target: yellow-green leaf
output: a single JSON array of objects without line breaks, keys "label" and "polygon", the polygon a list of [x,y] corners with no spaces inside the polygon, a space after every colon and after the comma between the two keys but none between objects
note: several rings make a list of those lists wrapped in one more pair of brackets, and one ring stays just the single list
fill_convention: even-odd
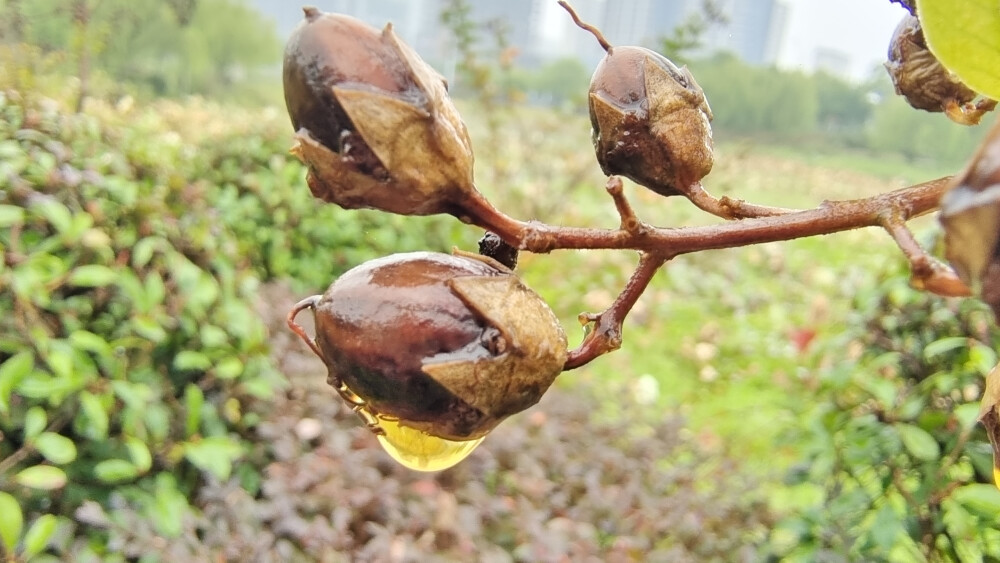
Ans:
[{"label": "yellow-green leaf", "polygon": [[54,466],[42,465],[36,465],[25,469],[19,472],[15,477],[15,481],[20,484],[27,487],[44,490],[51,490],[60,488],[64,486],[67,480],[66,474],[60,469]]},{"label": "yellow-green leaf", "polygon": [[917,0],[918,13],[928,46],[941,63],[975,91],[995,99],[1000,99],[1000,44],[1000,8],[995,0]]},{"label": "yellow-green leaf", "polygon": [[49,514],[45,514],[36,519],[25,535],[22,556],[25,561],[29,560],[44,550],[55,531],[58,520],[56,516]]},{"label": "yellow-green leaf", "polygon": [[6,552],[13,553],[21,533],[23,526],[23,514],[20,506],[16,499],[8,493],[0,491],[0,539]]},{"label": "yellow-green leaf", "polygon": [[73,441],[66,437],[53,432],[43,432],[35,438],[34,444],[39,453],[49,461],[55,464],[61,465],[69,463],[76,459],[77,454],[77,450]]},{"label": "yellow-green leaf", "polygon": [[86,287],[98,287],[107,285],[111,283],[116,279],[117,275],[114,271],[104,265],[91,264],[77,267],[70,275],[68,280],[71,285]]},{"label": "yellow-green leaf", "polygon": [[931,434],[917,426],[909,424],[897,424],[896,427],[904,446],[915,458],[925,461],[937,460],[940,456],[940,446]]},{"label": "yellow-green leaf", "polygon": [[93,470],[96,477],[100,480],[109,483],[116,483],[131,480],[137,477],[139,473],[138,468],[131,462],[121,459],[107,459],[95,465]]}]

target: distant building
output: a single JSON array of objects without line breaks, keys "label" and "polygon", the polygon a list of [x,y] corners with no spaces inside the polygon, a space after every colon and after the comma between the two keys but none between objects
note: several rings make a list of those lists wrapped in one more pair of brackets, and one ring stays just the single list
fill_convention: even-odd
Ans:
[{"label": "distant building", "polygon": [[[593,66],[604,54],[591,35],[575,27],[568,15],[551,0],[506,0],[502,1],[468,0],[472,20],[479,22],[506,21],[507,41],[520,52],[516,63],[525,66],[536,66],[561,57],[576,56],[588,66]],[[456,64],[453,40],[439,20],[447,0],[313,0],[321,10],[349,14],[379,28],[391,21],[397,33],[427,59],[446,74]],[[700,9],[702,0],[574,0],[573,5],[584,20],[598,27],[613,44],[658,47],[659,39],[667,35]],[[710,28],[705,38],[706,51],[730,50],[753,64],[772,64],[776,59],[787,23],[789,10],[786,0],[716,0],[729,18],[728,24]],[[281,35],[287,37],[302,19],[301,10],[284,0],[251,0],[262,13],[274,20]],[[482,39],[488,46],[489,36]]]},{"label": "distant building", "polygon": [[720,7],[729,20],[726,25],[710,29],[706,42],[710,50],[733,52],[751,64],[773,64],[777,59],[788,23],[789,6],[781,0],[719,0]]}]

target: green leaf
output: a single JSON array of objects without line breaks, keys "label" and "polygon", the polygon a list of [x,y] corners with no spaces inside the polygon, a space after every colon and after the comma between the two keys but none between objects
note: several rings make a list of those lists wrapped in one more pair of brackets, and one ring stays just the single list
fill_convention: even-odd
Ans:
[{"label": "green leaf", "polygon": [[995,99],[1000,99],[1000,75],[997,71],[1000,66],[1000,10],[995,0],[965,0],[958,2],[951,0],[917,0],[917,10],[928,46],[941,63],[975,91]]},{"label": "green leaf", "polygon": [[56,529],[58,521],[57,517],[51,514],[45,514],[36,519],[25,535],[22,556],[23,560],[27,561],[44,550]]},{"label": "green leaf", "polygon": [[232,469],[232,463],[242,455],[243,449],[241,445],[231,438],[219,436],[207,438],[194,442],[187,442],[184,447],[185,457],[193,464],[200,469],[211,473],[221,480],[228,479]]},{"label": "green leaf", "polygon": [[229,339],[229,336],[227,332],[221,328],[210,324],[203,324],[200,329],[200,336],[203,346],[210,348],[221,347],[227,343]]},{"label": "green leaf", "polygon": [[224,380],[229,379],[234,379],[240,376],[244,370],[244,364],[239,358],[233,357],[227,357],[227,358],[220,360],[216,365],[214,372],[217,377]]},{"label": "green leaf", "polygon": [[31,206],[31,210],[44,218],[60,233],[68,231],[72,225],[72,214],[68,208],[60,202],[52,198],[45,198],[34,202]]},{"label": "green leaf", "polygon": [[140,440],[134,437],[128,437],[125,442],[133,463],[139,469],[140,473],[144,473],[148,472],[152,465],[152,456],[146,444]]},{"label": "green leaf", "polygon": [[199,352],[189,350],[185,350],[178,353],[173,360],[173,368],[182,371],[205,371],[209,369],[212,364],[210,359],[204,354]]},{"label": "green leaf", "polygon": [[197,434],[201,424],[201,415],[204,402],[204,395],[201,389],[193,383],[189,383],[185,388],[184,397],[186,414],[185,425],[185,436],[189,438]]},{"label": "green leaf", "polygon": [[132,463],[123,459],[107,459],[96,464],[93,469],[95,476],[100,480],[109,483],[118,483],[136,478],[139,474],[138,468]]},{"label": "green leaf", "polygon": [[142,268],[148,264],[152,257],[154,252],[163,241],[160,237],[146,237],[137,242],[132,249],[132,261],[135,268]]},{"label": "green leaf", "polygon": [[1000,491],[993,485],[979,483],[966,485],[957,489],[952,493],[952,497],[968,509],[981,515],[994,520],[1000,515]]},{"label": "green leaf", "polygon": [[33,406],[25,413],[24,426],[24,436],[26,440],[30,440],[40,434],[44,429],[47,423],[47,416],[44,409],[39,406]]},{"label": "green leaf", "polygon": [[32,371],[34,367],[34,357],[32,352],[26,350],[18,353],[7,360],[0,367],[0,414],[6,414],[9,410],[9,397],[13,390],[17,388],[22,379]]},{"label": "green leaf", "polygon": [[111,269],[103,265],[91,264],[77,267],[71,273],[67,282],[73,285],[83,287],[99,287],[108,285],[115,281],[117,274]]},{"label": "green leaf", "polygon": [[23,525],[23,514],[20,506],[16,499],[8,493],[0,491],[0,539],[7,554],[14,554],[14,548],[19,540]]},{"label": "green leaf", "polygon": [[95,354],[104,358],[109,358],[113,357],[113,351],[111,345],[103,338],[92,332],[85,330],[76,330],[69,335],[69,341],[75,348],[87,351]]},{"label": "green leaf", "polygon": [[953,411],[960,424],[961,428],[966,430],[974,427],[978,419],[980,407],[978,404],[968,403],[956,407]]},{"label": "green leaf", "polygon": [[26,487],[44,490],[52,490],[60,488],[64,486],[67,480],[65,472],[59,468],[47,465],[36,465],[25,469],[19,472],[15,477],[16,482]]},{"label": "green leaf", "polygon": [[24,222],[24,210],[20,207],[9,205],[0,205],[0,228],[7,228]]},{"label": "green leaf", "polygon": [[154,343],[158,343],[162,341],[166,338],[167,334],[164,328],[154,320],[148,317],[134,317],[131,322],[135,332]]},{"label": "green leaf", "polygon": [[34,445],[41,455],[51,462],[60,465],[69,463],[76,459],[77,454],[77,450],[73,441],[66,437],[52,432],[43,432],[35,438]]},{"label": "green leaf", "polygon": [[85,391],[80,394],[80,403],[82,412],[87,422],[86,433],[88,437],[99,441],[107,438],[109,427],[109,417],[107,412],[98,397],[89,392]]},{"label": "green leaf", "polygon": [[969,339],[964,337],[947,337],[932,342],[926,345],[924,349],[924,359],[931,360],[935,357],[957,349],[968,348],[970,343]]},{"label": "green leaf", "polygon": [[932,435],[918,426],[907,424],[896,424],[895,427],[899,434],[905,448],[916,458],[923,461],[931,461],[940,458],[940,449],[939,445]]}]

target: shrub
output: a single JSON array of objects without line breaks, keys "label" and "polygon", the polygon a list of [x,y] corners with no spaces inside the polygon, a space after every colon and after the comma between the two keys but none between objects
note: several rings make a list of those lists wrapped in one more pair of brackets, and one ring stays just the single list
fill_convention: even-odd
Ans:
[{"label": "shrub", "polygon": [[947,300],[908,288],[906,272],[888,271],[876,289],[857,296],[853,325],[825,347],[826,366],[815,381],[817,403],[792,439],[807,446],[800,464],[786,476],[793,495],[790,516],[781,521],[770,538],[774,552],[790,561],[857,559],[906,561],[937,557],[944,561],[971,561],[1000,557],[1000,531],[996,527],[996,515],[1000,509],[1000,492],[991,484],[993,460],[990,446],[976,421],[984,376],[994,366],[1000,335],[985,304],[970,300]]},{"label": "shrub", "polygon": [[141,519],[134,524],[163,537],[178,536],[197,514],[192,501],[205,478],[236,483],[252,494],[258,490],[264,458],[251,444],[256,400],[268,398],[284,385],[268,358],[268,333],[254,310],[260,278],[290,275],[319,291],[341,270],[388,248],[444,246],[449,231],[429,228],[427,237],[398,237],[395,219],[349,213],[330,205],[318,209],[302,186],[302,167],[282,157],[288,144],[274,116],[254,122],[249,114],[230,113],[197,101],[141,109],[92,105],[90,115],[67,115],[51,100],[24,101],[16,91],[0,95],[0,439],[0,544],[8,555],[67,554],[72,536],[99,540],[73,549],[77,555],[106,556],[108,531],[73,516],[87,500],[107,509],[131,511]]}]

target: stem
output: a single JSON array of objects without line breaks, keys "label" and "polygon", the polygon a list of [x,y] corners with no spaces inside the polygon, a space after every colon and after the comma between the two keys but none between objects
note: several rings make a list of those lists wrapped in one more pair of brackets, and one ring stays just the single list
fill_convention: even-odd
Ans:
[{"label": "stem", "polygon": [[971,295],[971,291],[952,268],[933,257],[917,242],[913,234],[905,224],[905,219],[894,212],[886,214],[882,225],[894,240],[911,264],[911,284],[914,288],[931,292],[945,297],[965,297]]},{"label": "stem", "polygon": [[717,199],[706,191],[700,182],[696,182],[687,189],[685,196],[698,208],[713,215],[726,219],[741,219],[782,215],[797,212],[801,210],[752,204],[740,199],[733,199],[726,196]]},{"label": "stem", "polygon": [[500,212],[475,191],[464,203],[462,220],[494,232],[514,247],[536,253],[546,253],[559,249],[631,249],[674,256],[706,250],[728,248],[808,237],[885,224],[886,210],[894,210],[903,221],[935,210],[942,195],[949,186],[950,177],[944,177],[868,198],[824,203],[813,209],[752,218],[710,226],[630,230],[553,226],[538,222],[521,222]]},{"label": "stem", "polygon": [[321,295],[313,295],[302,300],[295,305],[289,312],[286,318],[286,322],[290,329],[304,341],[309,347],[320,359],[324,359],[324,356],[316,344],[314,339],[310,337],[300,325],[295,322],[295,318],[303,309],[315,309],[315,307],[322,297]]},{"label": "stem", "polygon": [[593,323],[593,328],[587,334],[579,347],[569,352],[563,371],[579,368],[602,355],[620,348],[622,340],[622,326],[625,318],[647,287],[653,276],[670,256],[660,254],[643,253],[637,267],[621,293],[610,307],[600,314],[580,314],[581,324]]},{"label": "stem", "polygon": [[565,0],[561,0],[557,3],[567,11],[576,25],[581,28],[589,32],[594,36],[605,51],[610,54],[613,48],[613,46],[607,40],[599,29],[592,25],[582,21],[569,3]]},{"label": "stem", "polygon": [[[727,198],[715,199],[696,182],[690,191],[693,203],[700,208],[721,217],[741,220],[703,227],[659,228],[644,224],[637,216],[625,197],[620,179],[611,176],[606,186],[621,219],[619,229],[606,229],[554,226],[538,222],[520,222],[497,210],[477,191],[471,190],[461,205],[460,219],[493,232],[513,247],[536,253],[546,253],[559,249],[632,249],[643,252],[639,264],[626,286],[610,307],[599,315],[583,314],[580,322],[594,325],[579,347],[569,353],[564,370],[574,369],[620,347],[623,321],[658,269],[667,260],[681,254],[801,238],[873,226],[884,227],[901,248],[914,269],[914,286],[947,295],[967,295],[968,290],[951,269],[931,257],[921,248],[905,225],[907,220],[935,210],[943,193],[949,188],[951,177],[945,177],[863,199],[825,202],[813,209],[799,210],[761,206]],[[290,327],[295,313],[309,304],[302,303],[289,316]]]}]

